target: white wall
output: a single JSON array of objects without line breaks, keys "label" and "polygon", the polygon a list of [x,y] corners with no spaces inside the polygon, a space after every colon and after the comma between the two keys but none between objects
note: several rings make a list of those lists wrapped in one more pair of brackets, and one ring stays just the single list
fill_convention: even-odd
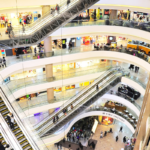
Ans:
[{"label": "white wall", "polygon": [[140,92],[142,96],[143,95],[144,97],[145,94],[145,90],[141,85],[134,81],[128,78],[124,77],[122,77],[121,80],[122,83],[124,83],[133,88]]},{"label": "white wall", "polygon": [[143,41],[149,43],[150,43],[150,33],[139,29],[137,29],[126,27],[119,26],[95,25],[90,25],[88,26],[70,27],[60,28],[51,34],[52,38],[54,39],[58,39],[70,37],[82,37],[88,35],[111,35],[118,36],[129,37],[127,38]]},{"label": "white wall", "polygon": [[65,135],[67,134],[74,123],[83,118],[91,116],[98,116],[102,115],[103,116],[107,116],[115,119],[123,123],[130,129],[133,134],[135,131],[131,124],[123,118],[115,114],[102,111],[90,111],[92,112],[84,113],[76,117],[69,125],[66,129],[63,128],[62,130],[58,132],[53,134],[53,135],[43,138],[42,138],[44,142],[46,145],[50,145],[59,141],[64,138]]},{"label": "white wall", "polygon": [[104,95],[100,98],[105,100],[104,102],[104,104],[106,100],[107,103],[108,100],[120,103],[124,105],[128,108],[132,110],[137,116],[138,118],[140,113],[140,112],[135,105],[130,102],[127,100],[121,97],[114,95],[110,94],[106,94]]}]

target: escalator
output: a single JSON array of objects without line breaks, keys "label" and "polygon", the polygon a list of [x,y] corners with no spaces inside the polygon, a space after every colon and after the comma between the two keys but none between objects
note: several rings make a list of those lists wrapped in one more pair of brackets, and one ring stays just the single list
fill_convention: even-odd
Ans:
[{"label": "escalator", "polygon": [[[13,133],[20,144],[20,145],[22,148],[22,150],[33,150],[33,149],[27,139],[24,134],[21,130],[16,121],[15,120],[14,129],[15,130],[12,130]],[[9,126],[9,123],[7,121],[7,114],[10,113],[10,112],[5,104],[5,103],[1,97],[0,99],[0,112],[7,123]]]},{"label": "escalator", "polygon": [[0,134],[0,141],[2,141],[2,144],[5,148],[7,144],[7,143],[1,133]]},{"label": "escalator", "polygon": [[9,40],[9,38],[0,41],[0,48],[7,49],[9,48],[24,47],[37,44],[47,37],[62,26],[63,26],[73,19],[78,15],[100,0],[71,0],[71,1],[68,7],[67,5],[67,1],[65,0],[60,4],[60,8],[59,13],[55,12],[54,14],[51,14],[51,12],[47,12],[43,17],[39,19],[28,27],[25,27],[25,28],[24,32],[23,29],[21,27],[13,28],[13,35]]},{"label": "escalator", "polygon": [[[114,70],[110,70],[106,72],[98,78],[95,81],[85,88],[75,96],[68,101],[56,112],[55,112],[46,118],[38,124],[34,126],[35,129],[38,133],[40,137],[42,137],[52,133],[62,127],[68,121],[69,117],[70,119],[74,117],[74,115],[77,115],[77,113],[80,107],[86,106],[90,104],[91,106],[91,100],[93,100],[95,96],[97,96],[101,94],[105,94],[103,93],[111,84],[112,83],[116,83],[120,82],[120,76],[118,76]],[[54,116],[58,116],[59,118],[57,122],[58,123],[53,123],[53,118]],[[63,111],[65,109],[67,109],[67,115],[65,115]],[[97,84],[99,86],[99,90],[96,89]],[[73,109],[71,109],[71,104],[73,105]]]}]

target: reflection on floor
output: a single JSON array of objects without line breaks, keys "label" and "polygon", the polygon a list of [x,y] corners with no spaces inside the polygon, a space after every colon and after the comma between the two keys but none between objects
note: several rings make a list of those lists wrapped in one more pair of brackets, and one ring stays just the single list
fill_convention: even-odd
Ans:
[{"label": "reflection on floor", "polygon": [[[97,140],[97,142],[95,150],[121,150],[121,148],[124,148],[125,144],[123,142],[123,137],[126,136],[128,140],[129,139],[130,139],[132,135],[132,133],[128,127],[122,123],[116,120],[115,119],[115,124],[107,126],[102,125],[98,125],[95,133],[92,138],[93,140]],[[101,131],[109,131],[110,129],[111,127],[113,131],[113,133],[108,133],[106,137],[100,138],[100,135]],[[53,145],[49,146],[48,148],[51,150],[59,150]],[[122,132],[119,132],[119,130],[122,125],[123,129]],[[116,143],[115,137],[118,136],[119,138],[117,142]],[[62,150],[69,150],[68,148],[64,148],[63,146]],[[73,150],[75,149],[70,149]]]}]

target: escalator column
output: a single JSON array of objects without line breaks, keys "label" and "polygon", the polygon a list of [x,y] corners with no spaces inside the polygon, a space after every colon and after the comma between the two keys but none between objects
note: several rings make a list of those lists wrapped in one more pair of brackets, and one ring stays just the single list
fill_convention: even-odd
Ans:
[{"label": "escalator column", "polygon": [[[49,57],[53,55],[52,50],[52,37],[48,36],[50,37],[48,37],[45,39],[44,40],[44,49],[46,57]],[[49,64],[45,66],[46,70],[46,81],[50,82],[53,81],[53,64]],[[50,104],[54,99],[54,92],[53,88],[49,88],[48,90],[47,88],[47,99]],[[42,7],[42,15],[43,15],[49,11],[50,11],[50,5],[45,5],[43,6]]]}]

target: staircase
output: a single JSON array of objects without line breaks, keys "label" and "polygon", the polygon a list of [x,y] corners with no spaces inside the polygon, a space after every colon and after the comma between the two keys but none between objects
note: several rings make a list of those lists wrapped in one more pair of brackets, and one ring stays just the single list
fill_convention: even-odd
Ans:
[{"label": "staircase", "polygon": [[[47,133],[51,133],[63,126],[68,121],[69,117],[70,119],[74,117],[75,113],[80,109],[81,106],[83,108],[84,104],[86,106],[92,103],[90,103],[93,98],[101,93],[105,94],[102,92],[111,85],[109,84],[120,81],[120,76],[117,75],[114,70],[110,70],[106,72],[98,78],[91,84],[85,88],[75,96],[68,101],[62,106],[60,108],[58,111],[52,114],[46,118],[38,124],[34,126],[35,129],[38,133],[40,137],[47,135]],[[53,123],[53,118],[54,116],[58,116],[59,118],[57,122],[58,123]],[[67,110],[67,115],[64,114],[63,111],[65,107]],[[99,90],[96,89],[96,85],[98,84],[99,88]],[[73,105],[73,109],[71,109],[71,104]]]},{"label": "staircase", "polygon": [[49,10],[43,17],[39,19],[28,27],[25,27],[25,31],[23,33],[23,29],[21,27],[13,28],[13,30],[14,36],[9,39],[1,40],[0,43],[0,48],[7,49],[9,48],[24,47],[37,44],[43,40],[51,34],[62,26],[63,26],[73,19],[82,12],[100,0],[71,0],[70,4],[67,7],[67,1],[65,0],[59,5],[60,7],[59,15],[56,11],[53,15]]},{"label": "staircase", "polygon": [[[14,134],[16,138],[20,144],[22,148],[22,150],[33,150],[29,142],[22,131],[21,130],[16,121],[15,120],[14,128],[15,129],[11,131],[14,133]],[[0,99],[0,112],[5,120],[8,124],[9,126],[9,123],[7,121],[7,114],[10,113],[10,112],[6,105],[5,104],[5,103],[1,97]]]}]

